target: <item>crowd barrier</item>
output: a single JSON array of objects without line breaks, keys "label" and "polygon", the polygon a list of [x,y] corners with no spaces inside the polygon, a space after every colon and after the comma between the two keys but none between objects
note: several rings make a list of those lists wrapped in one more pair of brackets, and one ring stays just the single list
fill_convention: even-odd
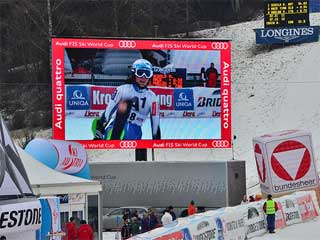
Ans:
[{"label": "crowd barrier", "polygon": [[[249,239],[267,232],[266,216],[263,210],[264,199],[260,201],[224,208],[197,214],[183,218],[179,218],[171,224],[130,238],[132,240],[142,239],[147,240],[196,240],[200,239],[239,240]],[[276,213],[276,228],[279,229],[294,224],[307,221],[319,216],[319,208],[315,192],[313,191],[299,192],[273,199],[278,203],[278,210]]]}]

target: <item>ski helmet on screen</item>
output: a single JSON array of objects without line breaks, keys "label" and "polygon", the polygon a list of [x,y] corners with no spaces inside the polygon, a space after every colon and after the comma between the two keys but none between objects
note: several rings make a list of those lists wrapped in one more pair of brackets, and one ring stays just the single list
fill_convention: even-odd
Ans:
[{"label": "ski helmet on screen", "polygon": [[152,64],[148,61],[144,59],[137,59],[132,65],[132,66],[131,70],[134,75],[138,77],[144,77],[150,79],[153,75],[153,71]]}]

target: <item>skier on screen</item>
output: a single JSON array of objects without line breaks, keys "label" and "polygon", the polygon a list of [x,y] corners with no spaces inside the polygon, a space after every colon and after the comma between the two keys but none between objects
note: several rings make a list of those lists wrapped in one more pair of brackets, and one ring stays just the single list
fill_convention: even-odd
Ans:
[{"label": "skier on screen", "polygon": [[137,59],[132,65],[131,69],[132,75],[128,80],[128,84],[120,85],[112,95],[111,99],[105,111],[102,115],[100,119],[93,123],[95,131],[94,135],[94,140],[98,139],[117,140],[138,140],[142,138],[142,130],[141,128],[147,117],[150,115],[152,135],[152,139],[160,139],[161,137],[159,123],[160,125],[159,105],[157,98],[154,92],[147,88],[148,83],[153,75],[153,71],[151,63],[144,59]]}]

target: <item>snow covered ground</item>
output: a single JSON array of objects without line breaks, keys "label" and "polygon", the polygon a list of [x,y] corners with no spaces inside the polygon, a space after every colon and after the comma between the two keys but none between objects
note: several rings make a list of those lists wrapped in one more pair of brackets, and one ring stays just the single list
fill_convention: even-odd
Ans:
[{"label": "snow covered ground", "polygon": [[292,225],[280,230],[276,230],[276,234],[269,234],[267,233],[261,236],[253,238],[253,239],[258,240],[297,240],[301,239],[312,240],[318,240],[319,238],[319,233],[317,229],[319,228],[320,222],[320,217],[319,217],[304,223],[296,224]]}]

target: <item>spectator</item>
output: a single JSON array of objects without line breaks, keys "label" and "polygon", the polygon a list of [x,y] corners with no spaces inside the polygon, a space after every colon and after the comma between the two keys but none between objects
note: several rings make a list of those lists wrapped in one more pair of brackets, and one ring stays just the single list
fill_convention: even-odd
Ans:
[{"label": "spectator", "polygon": [[204,67],[202,67],[200,71],[201,77],[200,78],[202,82],[203,87],[206,87],[206,82],[207,80],[206,75],[206,71]]},{"label": "spectator", "polygon": [[169,209],[166,209],[164,214],[161,219],[162,225],[165,226],[166,226],[173,222],[173,219],[169,211]]},{"label": "spectator", "polygon": [[139,220],[140,218],[138,212],[138,210],[135,210],[131,215],[131,219],[134,217],[138,218],[136,219]]},{"label": "spectator", "polygon": [[189,205],[188,208],[188,216],[190,216],[196,213],[196,209],[194,201],[192,200]]},{"label": "spectator", "polygon": [[130,210],[129,209],[125,209],[123,213],[123,220],[128,219],[130,221],[131,216],[130,215]]},{"label": "spectator", "polygon": [[241,205],[249,203],[248,202],[247,195],[244,195],[242,201],[241,200]]},{"label": "spectator", "polygon": [[255,197],[255,201],[260,201],[262,198],[261,194],[256,194]]},{"label": "spectator", "polygon": [[75,240],[76,238],[76,219],[74,217],[70,217],[69,223],[68,221],[66,224],[66,235],[64,239],[65,240]]},{"label": "spectator", "polygon": [[171,214],[173,222],[174,221],[176,220],[176,215],[174,211],[173,210],[173,206],[169,206],[168,209],[170,214]]},{"label": "spectator", "polygon": [[131,230],[129,226],[129,220],[127,217],[125,220],[124,218],[124,223],[121,229],[121,240],[123,240],[127,239],[131,237]]},{"label": "spectator", "polygon": [[149,222],[149,218],[147,213],[143,213],[143,216],[141,222],[141,233],[148,232],[150,228],[149,225],[150,225]]},{"label": "spectator", "polygon": [[77,231],[77,239],[80,240],[94,240],[94,236],[92,227],[88,224],[87,224],[85,220],[81,220],[80,222],[80,226]]},{"label": "spectator", "polygon": [[217,83],[218,76],[218,72],[216,68],[214,67],[214,63],[212,62],[211,61],[210,66],[206,71],[206,76],[207,82],[206,87],[215,88]]},{"label": "spectator", "polygon": [[274,228],[275,230],[275,214],[278,209],[277,203],[272,199],[272,195],[270,193],[267,197],[267,201],[264,203],[263,208],[263,209],[267,216],[267,228],[270,234],[271,233],[275,233]]},{"label": "spectator", "polygon": [[197,208],[197,213],[201,213],[205,212],[205,207],[199,206]]},{"label": "spectator", "polygon": [[7,238],[5,236],[1,236],[0,239],[1,240],[6,240]]},{"label": "spectator", "polygon": [[255,200],[254,196],[250,195],[249,198],[249,202],[255,202]]},{"label": "spectator", "polygon": [[141,233],[141,224],[140,220],[136,217],[132,217],[131,220],[131,235],[133,236],[137,235]]},{"label": "spectator", "polygon": [[149,213],[149,230],[152,230],[158,227],[159,226],[159,222],[157,217],[153,210],[150,208],[148,209]]}]

